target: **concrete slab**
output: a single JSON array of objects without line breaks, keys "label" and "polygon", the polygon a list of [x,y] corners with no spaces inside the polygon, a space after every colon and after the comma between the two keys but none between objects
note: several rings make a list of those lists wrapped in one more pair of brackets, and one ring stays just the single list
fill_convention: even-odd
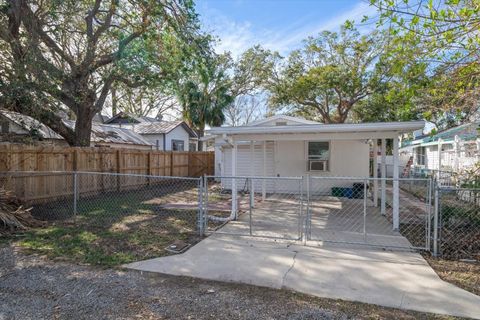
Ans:
[{"label": "concrete slab", "polygon": [[214,234],[182,254],[178,255],[153,259],[129,264],[125,267],[139,270],[194,277],[213,280],[244,283],[275,288],[286,288],[321,297],[335,298],[419,311],[480,319],[480,297],[445,282],[440,279],[419,254],[411,252],[399,252],[343,247],[329,247],[305,246],[290,242]]}]

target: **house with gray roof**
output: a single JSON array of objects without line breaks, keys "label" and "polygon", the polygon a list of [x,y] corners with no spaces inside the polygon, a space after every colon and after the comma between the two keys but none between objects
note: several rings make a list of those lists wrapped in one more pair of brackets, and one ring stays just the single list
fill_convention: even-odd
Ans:
[{"label": "house with gray roof", "polygon": [[[67,145],[63,138],[49,127],[30,117],[19,113],[0,109],[0,132],[3,141],[10,142],[20,142],[28,140],[32,142],[40,141],[56,145]],[[116,127],[93,122],[92,127],[91,142],[91,146],[121,148],[152,149],[151,143],[139,134],[126,128]],[[71,120],[61,120],[69,127],[74,128],[75,122]]]},{"label": "house with gray roof", "polygon": [[106,121],[105,120],[105,125],[129,129],[140,135],[152,145],[154,149],[166,151],[197,151],[198,141],[198,137],[195,131],[188,126],[186,122],[180,120],[174,121],[165,121],[161,119],[146,117],[141,117],[121,112]]}]

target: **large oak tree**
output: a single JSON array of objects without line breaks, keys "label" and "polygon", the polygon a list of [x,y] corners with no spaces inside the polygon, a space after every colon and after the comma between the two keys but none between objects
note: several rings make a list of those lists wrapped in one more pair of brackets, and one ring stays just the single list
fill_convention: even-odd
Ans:
[{"label": "large oak tree", "polygon": [[[43,0],[7,0],[0,5],[0,101],[3,106],[37,119],[59,133],[72,146],[88,146],[90,142],[92,119],[103,107],[113,84],[117,82],[133,88],[145,85],[150,81],[168,77],[169,73],[163,62],[173,53],[166,52],[166,45],[173,38],[188,44],[190,34],[195,33],[197,25],[192,2],[188,0],[71,0],[64,1]],[[67,110],[75,116],[75,127],[71,128],[63,122],[58,114],[58,110]]]},{"label": "large oak tree", "polygon": [[288,57],[286,62],[279,72],[273,74],[267,86],[270,93],[270,102],[273,108],[299,115],[326,123],[342,123],[348,120],[353,108],[361,101],[377,91],[382,84],[389,79],[388,65],[381,63],[382,57],[387,49],[388,36],[381,32],[376,31],[363,35],[352,28],[342,27],[339,33],[327,31],[322,32],[316,37],[311,37],[306,40],[303,48],[292,52]]}]

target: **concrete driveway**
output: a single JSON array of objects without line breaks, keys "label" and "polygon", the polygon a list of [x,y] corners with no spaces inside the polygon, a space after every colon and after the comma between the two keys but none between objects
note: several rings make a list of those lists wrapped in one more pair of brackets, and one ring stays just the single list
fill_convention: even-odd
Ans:
[{"label": "concrete driveway", "polygon": [[391,307],[480,319],[480,297],[441,280],[419,254],[410,252],[392,252],[365,248],[343,247],[331,245],[327,247],[305,246],[292,243],[254,238],[214,234],[182,254],[154,259],[128,264],[127,268],[145,271],[202,278],[212,280],[244,283],[275,288],[284,288],[322,297],[357,301]]}]

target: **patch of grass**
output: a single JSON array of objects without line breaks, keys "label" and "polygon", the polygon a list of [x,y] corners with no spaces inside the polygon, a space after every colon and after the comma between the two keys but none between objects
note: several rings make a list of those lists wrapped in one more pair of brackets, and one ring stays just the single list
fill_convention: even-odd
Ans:
[{"label": "patch of grass", "polygon": [[[164,248],[175,240],[183,240],[193,244],[199,240],[196,229],[196,223],[197,211],[192,209],[178,209],[172,210],[163,208],[161,204],[171,202],[188,200],[189,193],[181,191],[168,194],[160,194],[157,189],[156,192],[141,192],[137,191],[117,193],[111,193],[79,200],[79,213],[76,217],[53,222],[44,228],[33,229],[25,233],[23,237],[15,242],[18,246],[28,252],[46,255],[47,257],[109,267],[168,254]],[[34,212],[43,217],[47,215],[64,217],[71,214],[62,203],[34,207]]]}]

